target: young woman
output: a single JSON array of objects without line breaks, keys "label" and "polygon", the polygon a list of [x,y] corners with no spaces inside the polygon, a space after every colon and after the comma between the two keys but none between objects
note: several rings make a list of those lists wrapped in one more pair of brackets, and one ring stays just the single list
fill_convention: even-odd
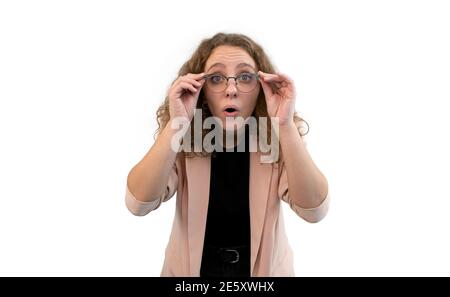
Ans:
[{"label": "young woman", "polygon": [[[157,111],[158,136],[154,144],[140,162],[131,169],[127,180],[126,205],[133,214],[142,216],[157,208],[177,192],[176,211],[161,276],[294,276],[293,256],[285,231],[280,200],[287,202],[297,215],[309,222],[318,222],[326,215],[329,200],[327,180],[314,163],[305,147],[301,130],[303,121],[295,112],[296,93],[294,83],[288,76],[276,72],[262,48],[248,37],[240,34],[226,34],[220,33],[209,39],[203,40],[192,56],[180,69],[179,76],[173,83],[164,102]],[[271,151],[270,157],[251,144],[260,141],[263,136],[270,143]],[[219,132],[211,143],[214,149],[206,149],[204,144],[211,139],[212,125],[204,125],[212,117],[215,121],[214,130]],[[258,130],[256,134],[249,128],[250,119],[255,119]],[[230,120],[238,118],[244,119],[244,123]]]}]

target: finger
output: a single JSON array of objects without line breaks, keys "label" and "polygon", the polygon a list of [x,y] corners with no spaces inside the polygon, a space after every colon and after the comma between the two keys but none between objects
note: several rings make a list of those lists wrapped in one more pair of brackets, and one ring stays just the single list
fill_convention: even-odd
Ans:
[{"label": "finger", "polygon": [[204,78],[202,77],[206,74],[203,72],[201,73],[196,74],[188,73],[185,77],[191,78],[189,79],[200,80]]},{"label": "finger", "polygon": [[264,81],[271,82],[281,82],[285,81],[289,83],[291,82],[290,78],[283,74],[271,74],[265,73],[260,71],[262,75],[260,76],[262,77]]},{"label": "finger", "polygon": [[274,94],[272,89],[270,85],[264,81],[262,80],[260,80],[261,85],[266,96],[265,96],[267,99],[268,95],[269,97],[274,95],[272,94]]},{"label": "finger", "polygon": [[182,82],[187,83],[192,85],[196,88],[200,88],[201,89],[204,83],[204,81],[199,81],[189,78],[185,76],[183,76],[175,83],[177,84],[173,86],[176,88],[178,88],[180,83]]},{"label": "finger", "polygon": [[266,73],[262,71],[258,71],[258,75],[262,76],[266,76],[270,74],[268,73]]},{"label": "finger", "polygon": [[262,78],[267,79],[275,77],[279,77],[278,76],[277,74],[267,73],[260,71],[258,73]]},{"label": "finger", "polygon": [[199,87],[203,84],[202,83],[194,79],[188,77],[184,77],[179,81],[190,83],[194,86]]},{"label": "finger", "polygon": [[270,74],[268,75],[263,76],[264,81],[269,82],[283,82],[284,80],[283,78],[277,75]]},{"label": "finger", "polygon": [[195,93],[196,91],[197,93],[197,89],[193,86],[192,85],[192,84],[185,82],[180,82],[178,86],[180,90],[180,91],[185,90],[189,90]]},{"label": "finger", "polygon": [[[281,88],[276,84],[277,83],[267,79],[267,75],[269,75],[261,71],[259,71],[259,75],[261,83],[265,83],[268,87],[269,86],[271,93],[270,93],[271,95],[275,93],[277,89]],[[266,76],[264,76],[265,74]]]},{"label": "finger", "polygon": [[281,81],[283,82],[274,82],[274,84],[278,89],[283,87],[287,87],[288,85],[289,84],[285,81]]},{"label": "finger", "polygon": [[293,80],[288,76],[287,75],[282,73],[278,73],[279,77],[280,77],[286,81],[287,82],[291,84],[293,84]]},{"label": "finger", "polygon": [[294,85],[294,82],[290,77],[283,73],[278,73],[279,76],[283,79],[285,83],[284,82],[283,87],[286,87],[288,84],[293,85]]},{"label": "finger", "polygon": [[177,83],[186,79],[190,79],[195,80],[201,82],[203,78],[204,74],[204,73],[195,74],[189,73],[178,77],[174,82],[173,84],[175,85]]}]

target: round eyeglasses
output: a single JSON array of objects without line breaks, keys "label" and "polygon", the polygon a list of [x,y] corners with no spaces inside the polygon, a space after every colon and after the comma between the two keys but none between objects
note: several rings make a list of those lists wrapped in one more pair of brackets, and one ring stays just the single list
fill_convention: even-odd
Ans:
[{"label": "round eyeglasses", "polygon": [[217,74],[210,74],[203,76],[205,80],[207,88],[215,93],[221,93],[227,88],[229,79],[235,79],[236,88],[241,92],[247,93],[253,91],[256,87],[258,83],[259,76],[254,73],[242,73],[235,77],[227,77],[221,74],[215,73]]}]

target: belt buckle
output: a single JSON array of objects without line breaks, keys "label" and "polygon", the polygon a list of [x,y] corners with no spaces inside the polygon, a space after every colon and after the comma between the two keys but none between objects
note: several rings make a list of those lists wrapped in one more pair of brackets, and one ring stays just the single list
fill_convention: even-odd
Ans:
[{"label": "belt buckle", "polygon": [[234,252],[236,256],[236,259],[232,261],[229,262],[231,263],[237,263],[239,260],[239,252],[237,250],[233,249],[227,249],[224,251],[230,252]]}]

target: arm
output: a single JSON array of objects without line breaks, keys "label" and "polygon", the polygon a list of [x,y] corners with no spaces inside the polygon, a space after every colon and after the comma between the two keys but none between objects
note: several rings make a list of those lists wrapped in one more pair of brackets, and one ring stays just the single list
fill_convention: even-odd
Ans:
[{"label": "arm", "polygon": [[287,179],[290,199],[294,204],[301,208],[306,209],[318,208],[328,195],[328,184],[326,179],[314,163],[305,146],[297,128],[292,121],[285,125],[280,125],[279,129],[280,139],[280,144],[284,161],[284,164],[287,175]]},{"label": "arm", "polygon": [[270,74],[259,71],[261,85],[264,92],[269,116],[278,122],[279,126],[279,139],[284,162],[282,162],[278,193],[281,198],[288,203],[295,212],[301,217],[310,222],[317,222],[325,216],[328,208],[328,187],[327,180],[314,163],[306,149],[294,121],[296,93],[293,80],[284,74]]},{"label": "arm", "polygon": [[165,104],[169,103],[169,111],[170,119],[159,135],[155,143],[141,161],[132,168],[128,175],[127,181],[126,204],[128,208],[133,214],[142,216],[157,208],[164,201],[173,196],[177,187],[178,181],[177,170],[174,164],[179,150],[182,137],[189,127],[200,92],[204,82],[203,74],[187,74],[176,79],[169,89]]},{"label": "arm", "polygon": [[165,193],[170,174],[175,162],[177,153],[179,146],[174,150],[172,149],[171,144],[172,138],[178,130],[171,127],[171,122],[169,121],[158,137],[155,143],[140,162],[134,166],[128,174],[127,183],[128,190],[132,193],[135,199],[141,202],[152,202],[158,200]]}]

